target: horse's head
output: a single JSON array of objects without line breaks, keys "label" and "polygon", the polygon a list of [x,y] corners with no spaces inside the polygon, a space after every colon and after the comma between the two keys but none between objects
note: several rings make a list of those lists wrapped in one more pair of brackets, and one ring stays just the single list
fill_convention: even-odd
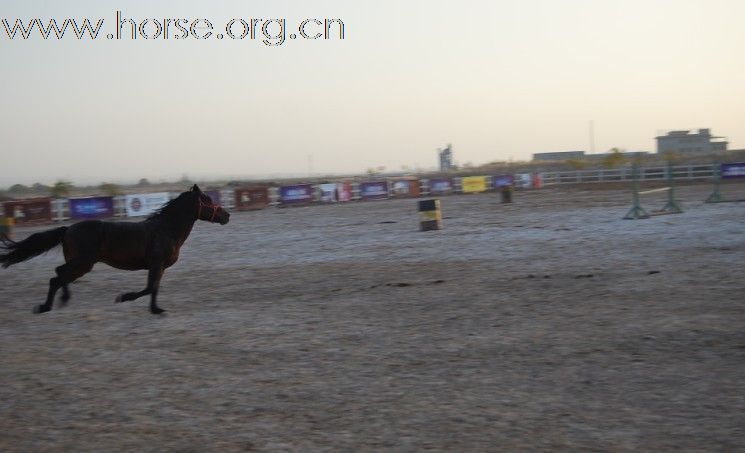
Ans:
[{"label": "horse's head", "polygon": [[196,183],[191,190],[196,198],[196,216],[198,220],[202,220],[223,225],[227,224],[229,222],[230,214],[218,204],[215,204],[209,196],[200,190]]}]

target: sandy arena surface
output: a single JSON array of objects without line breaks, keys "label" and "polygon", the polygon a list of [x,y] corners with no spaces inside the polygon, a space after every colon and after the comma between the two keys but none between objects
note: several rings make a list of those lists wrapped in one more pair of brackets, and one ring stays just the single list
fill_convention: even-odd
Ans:
[{"label": "sandy arena surface", "polygon": [[[685,186],[678,191],[686,213],[635,221],[620,220],[631,204],[626,190],[557,189],[517,193],[513,205],[501,205],[497,194],[442,197],[444,230],[419,233],[415,199],[235,213],[227,226],[198,223],[175,266],[164,274],[159,302],[168,315],[155,317],[147,311],[147,299],[114,305],[116,294],[144,288],[146,273],[117,271],[100,264],[71,288],[73,298],[67,307],[33,316],[31,307],[42,302],[54,267],[62,262],[60,249],[0,272],[0,451],[242,451],[413,450],[484,451],[525,450],[745,450],[745,203],[703,204],[709,186]],[[664,193],[654,194],[647,208],[660,207]],[[44,228],[17,228],[16,239]]]}]

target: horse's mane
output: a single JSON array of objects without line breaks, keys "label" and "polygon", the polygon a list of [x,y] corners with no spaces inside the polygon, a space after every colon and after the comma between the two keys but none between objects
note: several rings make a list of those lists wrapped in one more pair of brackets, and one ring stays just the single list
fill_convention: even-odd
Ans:
[{"label": "horse's mane", "polygon": [[187,191],[182,193],[177,197],[169,201],[165,204],[159,209],[148,216],[148,220],[166,217],[170,216],[176,212],[185,210],[186,200],[190,199],[194,192],[190,191]]}]

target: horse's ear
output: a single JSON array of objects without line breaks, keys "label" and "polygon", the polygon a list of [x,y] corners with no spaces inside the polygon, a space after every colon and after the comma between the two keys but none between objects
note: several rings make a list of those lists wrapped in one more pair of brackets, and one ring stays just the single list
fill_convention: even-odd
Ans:
[{"label": "horse's ear", "polygon": [[194,184],[191,190],[195,192],[200,193],[201,191],[197,185],[198,184]]}]

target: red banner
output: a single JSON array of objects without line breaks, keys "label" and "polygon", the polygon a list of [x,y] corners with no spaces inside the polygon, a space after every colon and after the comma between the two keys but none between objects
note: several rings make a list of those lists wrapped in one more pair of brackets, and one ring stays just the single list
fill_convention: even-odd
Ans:
[{"label": "red banner", "polygon": [[266,187],[253,187],[251,188],[241,188],[235,189],[235,209],[240,210],[252,210],[263,209],[268,206],[269,201],[268,190]]},{"label": "red banner", "polygon": [[6,217],[13,218],[18,225],[24,224],[47,223],[52,221],[51,199],[47,198],[35,199],[9,201],[4,203],[4,213]]}]

